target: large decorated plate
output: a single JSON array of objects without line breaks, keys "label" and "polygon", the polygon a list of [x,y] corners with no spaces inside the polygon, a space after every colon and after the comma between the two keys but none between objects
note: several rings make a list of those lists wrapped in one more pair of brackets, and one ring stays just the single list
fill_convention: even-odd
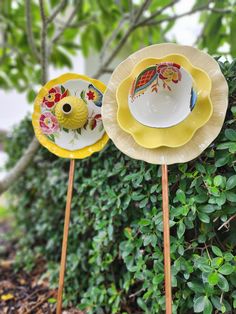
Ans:
[{"label": "large decorated plate", "polygon": [[61,76],[47,83],[40,91],[35,101],[33,117],[33,124],[36,136],[41,144],[58,156],[66,158],[83,158],[88,156],[97,151],[101,150],[108,141],[108,137],[104,130],[101,115],[101,110],[103,94],[106,88],[102,82],[95,80],[83,75],[69,73]]},{"label": "large decorated plate", "polygon": [[190,140],[196,131],[208,121],[212,113],[213,109],[210,97],[211,87],[211,80],[205,71],[192,65],[188,59],[182,55],[178,54],[170,54],[159,59],[151,58],[144,59],[134,67],[130,75],[122,81],[118,87],[116,96],[118,105],[117,118],[120,127],[125,131],[131,134],[136,142],[140,145],[147,148],[156,148],[162,146],[175,147],[182,146]]},{"label": "large decorated plate", "polygon": [[[108,83],[106,91],[103,98],[102,115],[105,129],[111,139],[120,151],[133,158],[141,160],[154,164],[170,164],[186,162],[195,158],[201,154],[210,144],[214,140],[221,130],[224,120],[228,104],[228,87],[225,79],[216,60],[204,52],[189,46],[168,43],[149,46],[134,53],[117,66],[112,75]],[[138,144],[131,133],[124,130],[120,125],[117,118],[118,104],[116,96],[118,87],[131,73],[136,65],[140,63],[143,59],[151,58],[156,59],[161,59],[170,54],[180,54],[187,58],[193,66],[206,72],[210,78],[211,84],[210,97],[213,107],[213,112],[208,121],[193,134],[192,138],[183,145],[178,147],[173,147],[161,146],[157,148],[147,148]],[[128,101],[129,85],[125,100],[128,107]],[[196,104],[194,110],[187,118],[192,115],[198,104]],[[170,128],[164,128],[160,130],[167,130]]]}]

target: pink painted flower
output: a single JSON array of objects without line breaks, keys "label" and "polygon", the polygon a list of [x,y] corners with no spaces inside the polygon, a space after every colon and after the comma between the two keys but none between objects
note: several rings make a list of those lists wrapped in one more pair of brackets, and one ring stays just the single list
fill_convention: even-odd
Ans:
[{"label": "pink painted flower", "polygon": [[43,133],[49,135],[55,132],[59,129],[59,125],[57,120],[55,116],[50,112],[46,112],[42,114],[40,118],[40,126]]},{"label": "pink painted flower", "polygon": [[170,62],[165,62],[158,65],[157,70],[157,71],[159,74],[159,78],[165,81],[166,82],[171,82],[178,83],[181,79],[180,65]]},{"label": "pink painted flower", "polygon": [[63,93],[61,88],[57,86],[55,87],[50,89],[48,93],[43,99],[43,106],[48,108],[50,109],[63,98],[67,96],[68,96],[68,90],[64,90],[64,92]]}]

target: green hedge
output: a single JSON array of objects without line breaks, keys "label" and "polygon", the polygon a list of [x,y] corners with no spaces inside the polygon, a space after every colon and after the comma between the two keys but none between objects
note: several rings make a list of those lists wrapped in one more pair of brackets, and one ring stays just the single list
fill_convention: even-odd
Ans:
[{"label": "green hedge", "polygon": [[[164,312],[163,244],[161,198],[161,178],[160,167],[130,159],[117,150],[111,142],[105,150],[91,158],[76,162],[76,169],[68,252],[68,264],[66,276],[64,305],[74,304],[90,313],[146,313],[151,314]],[[236,143],[236,60],[231,64],[227,62],[221,65],[230,86],[230,103],[224,128],[214,143],[198,158],[188,163],[170,166],[169,171],[172,274],[174,309],[173,313],[202,313],[206,314],[215,313],[216,308],[220,313],[232,313],[236,305],[236,262],[235,249],[236,241],[236,219],[223,226],[221,225],[236,213],[236,165],[235,161]],[[68,160],[59,159],[41,148],[24,175],[17,181],[12,189],[12,205],[18,226],[25,233],[20,240],[17,255],[17,264],[30,271],[38,257],[43,257],[47,262],[48,273],[52,286],[57,286],[58,267],[60,256],[69,164]],[[5,146],[10,157],[8,168],[14,164],[31,138],[33,133],[29,119],[25,119],[13,133],[11,140]]]}]

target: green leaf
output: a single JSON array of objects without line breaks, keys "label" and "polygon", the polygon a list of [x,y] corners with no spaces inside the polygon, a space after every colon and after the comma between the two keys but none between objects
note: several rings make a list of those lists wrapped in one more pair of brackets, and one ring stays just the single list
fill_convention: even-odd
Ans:
[{"label": "green leaf", "polygon": [[211,266],[214,268],[218,268],[223,264],[224,260],[224,258],[222,257],[216,257],[212,259],[211,262]]},{"label": "green leaf", "polygon": [[217,247],[215,246],[211,246],[211,248],[213,252],[216,256],[222,257],[223,255],[222,251]]},{"label": "green leaf", "polygon": [[230,43],[230,51],[232,56],[235,56],[236,54],[236,38],[235,34],[236,24],[236,15],[235,11],[233,15],[232,15],[229,27],[230,27],[230,33],[229,37]]},{"label": "green leaf", "polygon": [[234,188],[236,185],[236,175],[234,175],[230,177],[227,181],[226,186],[226,190],[230,190]]},{"label": "green leaf", "polygon": [[215,163],[216,168],[217,167],[221,167],[227,164],[229,160],[229,156],[227,155],[223,157],[218,159]]},{"label": "green leaf", "polygon": [[64,132],[69,133],[69,129],[67,129],[63,127],[64,128],[62,128]]},{"label": "green leaf", "polygon": [[232,129],[227,129],[226,128],[225,133],[226,138],[230,140],[231,141],[236,141],[236,131]]},{"label": "green leaf", "polygon": [[223,275],[219,274],[219,279],[218,284],[217,284],[219,288],[223,290],[224,292],[228,292],[229,290],[229,285],[227,280]]},{"label": "green leaf", "polygon": [[228,262],[228,261],[232,261],[234,258],[233,254],[232,254],[229,252],[228,252],[224,254],[224,260]]},{"label": "green leaf", "polygon": [[187,203],[186,202],[186,198],[185,194],[182,190],[178,189],[180,190],[177,190],[176,195],[177,199],[183,204]]},{"label": "green leaf", "polygon": [[232,202],[236,202],[236,193],[231,192],[227,191],[226,193],[226,197],[228,201]]},{"label": "green leaf", "polygon": [[210,221],[210,219],[208,215],[204,213],[200,212],[198,212],[198,216],[201,221],[205,223],[209,223]]},{"label": "green leaf", "polygon": [[183,236],[186,228],[184,223],[182,222],[184,221],[180,221],[177,229],[177,235],[179,239]]},{"label": "green leaf", "polygon": [[210,284],[214,286],[215,285],[218,283],[219,279],[219,277],[217,273],[215,272],[208,275],[208,280]]},{"label": "green leaf", "polygon": [[217,186],[217,187],[221,185],[223,182],[223,177],[221,175],[217,175],[214,179],[213,181],[215,186]]},{"label": "green leaf", "polygon": [[210,301],[206,296],[205,299],[205,305],[204,309],[203,314],[211,314],[213,310],[213,307]]},{"label": "green leaf", "polygon": [[144,208],[147,204],[148,202],[148,198],[144,198],[139,204],[139,208]]},{"label": "green leaf", "polygon": [[164,281],[164,275],[163,274],[159,274],[155,276],[154,275],[152,282],[154,285],[158,285],[160,283]]},{"label": "green leaf", "polygon": [[151,243],[154,248],[157,242],[157,239],[155,234],[150,234],[152,235],[146,235],[144,236],[143,245],[146,246],[150,244]]},{"label": "green leaf", "polygon": [[219,297],[217,296],[213,296],[212,295],[211,300],[214,306],[217,310],[221,311],[222,307],[222,303]]},{"label": "green leaf", "polygon": [[205,203],[207,201],[208,197],[208,195],[204,193],[200,193],[202,194],[197,194],[194,198],[196,202],[202,204],[200,203]]},{"label": "green leaf", "polygon": [[148,309],[145,302],[144,302],[142,298],[138,298],[137,301],[138,304],[140,308],[144,310],[145,311],[149,310]]},{"label": "green leaf", "polygon": [[193,291],[195,292],[202,293],[204,292],[204,286],[201,284],[197,282],[187,282],[188,287]]},{"label": "green leaf", "polygon": [[35,100],[36,94],[36,92],[35,91],[31,89],[31,90],[28,91],[27,95],[27,99],[29,103],[31,103]]},{"label": "green leaf", "polygon": [[62,84],[61,86],[61,93],[63,94],[65,92],[65,88]]},{"label": "green leaf", "polygon": [[214,205],[209,204],[199,207],[199,211],[206,213],[211,213],[215,211],[216,210]]},{"label": "green leaf", "polygon": [[207,297],[203,296],[201,296],[197,298],[194,301],[194,313],[199,313],[203,312],[204,308],[205,308],[205,304],[206,300],[204,299]]},{"label": "green leaf", "polygon": [[144,219],[144,218],[140,220],[139,223],[140,226],[147,226],[151,224],[151,220],[147,219]]},{"label": "green leaf", "polygon": [[233,273],[234,269],[234,268],[230,263],[226,263],[219,268],[219,272],[224,275],[228,275],[232,273]]}]

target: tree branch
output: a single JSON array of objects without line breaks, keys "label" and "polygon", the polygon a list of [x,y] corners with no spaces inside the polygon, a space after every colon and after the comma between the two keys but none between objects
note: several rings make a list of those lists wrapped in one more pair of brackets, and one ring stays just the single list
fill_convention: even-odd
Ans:
[{"label": "tree branch", "polygon": [[[69,28],[79,28],[84,26],[92,22],[96,22],[97,21],[97,17],[96,15],[92,15],[92,16],[86,19],[73,23],[69,24],[68,27]],[[64,25],[65,24],[61,25],[64,26]]]},{"label": "tree branch", "polygon": [[74,7],[65,23],[54,37],[52,40],[52,44],[55,44],[60,38],[64,32],[70,25],[73,21],[73,20],[77,13],[82,3],[81,0],[77,0],[77,2]]},{"label": "tree branch", "polygon": [[236,214],[235,214],[232,216],[219,227],[218,230],[220,230],[224,227],[226,227],[228,229],[230,228],[228,227],[230,222],[231,221],[236,218]]},{"label": "tree branch", "polygon": [[39,148],[39,143],[35,136],[33,140],[17,163],[4,178],[0,182],[0,194],[1,194],[5,191],[12,186],[12,185],[23,173]]},{"label": "tree branch", "polygon": [[49,23],[53,22],[53,21],[60,12],[67,4],[68,0],[62,0],[57,6],[49,17],[48,17],[46,22],[47,22],[48,25]]},{"label": "tree branch", "polygon": [[37,61],[40,62],[40,57],[36,46],[35,43],[32,30],[32,24],[31,7],[31,0],[26,0],[25,6],[26,24],[26,28],[27,40],[31,50]]},{"label": "tree branch", "polygon": [[158,20],[156,20],[156,21],[152,19],[153,20],[146,19],[141,22],[137,25],[137,27],[144,26],[151,26],[158,25],[164,22],[173,21],[171,20],[176,20],[185,16],[191,15],[202,11],[207,10],[211,11],[212,9],[209,8],[209,4],[213,1],[211,0],[207,2],[208,3],[200,7],[192,9],[188,11],[178,15],[175,15]]},{"label": "tree branch", "polygon": [[132,23],[136,24],[139,20],[143,13],[148,7],[151,3],[151,0],[145,0],[141,6],[140,7],[134,19],[134,22]]},{"label": "tree branch", "polygon": [[209,8],[209,12],[210,11],[214,13],[227,14],[233,13],[232,12],[232,10],[228,9],[213,8]]},{"label": "tree branch", "polygon": [[[136,28],[140,18],[141,18],[142,14],[147,8],[150,5],[151,1],[149,0],[145,0],[143,4],[140,7],[137,12],[133,22],[126,31],[118,44],[107,59],[100,67],[94,77],[97,78],[102,75],[103,71],[108,68],[110,64],[114,59],[124,45],[131,34]],[[117,30],[113,31],[116,32],[116,31]],[[110,36],[113,37],[113,35]]]},{"label": "tree branch", "polygon": [[112,33],[107,39],[103,45],[100,55],[101,62],[102,60],[103,62],[103,60],[105,53],[105,52],[108,48],[111,43],[112,43],[119,33],[120,29],[122,28],[128,17],[127,15],[124,15],[122,19],[120,21],[117,27],[116,28]]},{"label": "tree branch", "polygon": [[174,5],[180,1],[181,0],[174,0],[172,1],[168,4],[164,6],[159,10],[158,10],[149,17],[144,20],[140,22],[140,26],[142,23],[146,23],[145,24],[152,20],[159,15],[168,8]]},{"label": "tree branch", "polygon": [[48,79],[48,61],[47,44],[46,42],[47,38],[47,19],[45,13],[44,6],[44,2],[43,0],[39,0],[40,10],[41,19],[42,23],[41,38],[41,64],[42,70],[41,83],[42,85],[46,84],[46,83]]},{"label": "tree branch", "polygon": [[[0,182],[0,194],[1,194],[13,185],[17,178],[22,175],[35,155],[37,151],[40,146],[38,141],[35,136],[32,141],[26,150],[13,168],[9,172]],[[41,82],[43,86],[48,80],[48,64],[47,41],[47,28],[46,17],[44,7],[44,0],[39,0],[41,20],[42,20],[41,43],[41,55],[40,57],[42,69],[42,73]]]},{"label": "tree branch", "polygon": [[113,60],[124,45],[132,32],[133,32],[134,28],[132,25],[126,32],[122,38],[119,43],[113,51],[111,55],[108,58],[102,66],[101,64],[101,66],[97,72],[94,76],[96,78],[97,78],[103,74],[104,69],[108,68],[108,67]]}]

